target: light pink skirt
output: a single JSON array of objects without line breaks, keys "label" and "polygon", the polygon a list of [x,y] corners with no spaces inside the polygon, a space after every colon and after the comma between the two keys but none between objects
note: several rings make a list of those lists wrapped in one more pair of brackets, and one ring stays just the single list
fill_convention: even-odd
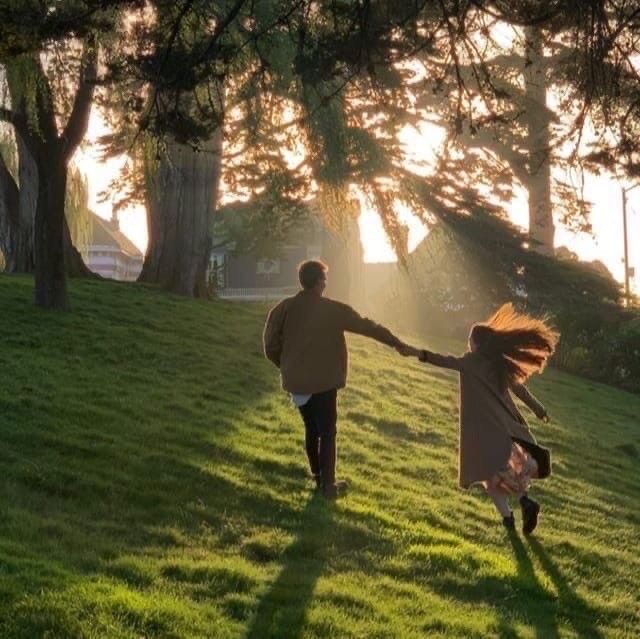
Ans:
[{"label": "light pink skirt", "polygon": [[527,492],[532,479],[537,477],[538,473],[537,461],[523,448],[515,442],[513,442],[509,459],[505,468],[500,471],[489,480],[484,482],[485,487],[501,490],[509,494],[519,494]]}]

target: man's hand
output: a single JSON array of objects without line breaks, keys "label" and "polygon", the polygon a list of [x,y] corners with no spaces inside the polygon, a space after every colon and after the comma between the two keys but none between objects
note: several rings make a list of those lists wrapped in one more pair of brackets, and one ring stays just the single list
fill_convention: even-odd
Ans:
[{"label": "man's hand", "polygon": [[400,343],[396,348],[397,352],[403,356],[408,357],[412,356],[414,357],[418,357],[420,353],[420,350],[413,347],[404,343]]}]

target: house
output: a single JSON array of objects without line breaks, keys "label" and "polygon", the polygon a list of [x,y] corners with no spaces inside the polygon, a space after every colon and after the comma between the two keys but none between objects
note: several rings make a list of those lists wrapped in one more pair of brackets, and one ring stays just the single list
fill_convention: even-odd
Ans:
[{"label": "house", "polygon": [[135,281],[141,272],[143,263],[143,253],[120,231],[117,217],[107,220],[91,212],[91,228],[89,234],[90,240],[88,244],[79,248],[90,270],[106,278],[125,281]]},{"label": "house", "polygon": [[232,245],[214,249],[210,257],[209,278],[210,285],[221,298],[248,301],[264,301],[281,299],[298,291],[300,287],[297,275],[297,267],[303,261],[309,259],[322,259],[330,266],[327,294],[336,299],[355,302],[359,293],[362,269],[362,254],[357,221],[352,219],[340,233],[332,232],[314,219],[306,218],[285,244],[281,246],[269,257],[248,253],[237,253]]}]

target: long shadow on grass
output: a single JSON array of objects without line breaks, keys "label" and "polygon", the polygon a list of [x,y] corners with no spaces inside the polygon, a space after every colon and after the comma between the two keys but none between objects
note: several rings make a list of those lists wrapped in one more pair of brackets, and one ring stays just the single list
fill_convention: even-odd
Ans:
[{"label": "long shadow on grass", "polygon": [[443,554],[432,556],[425,570],[414,565],[410,568],[412,578],[450,599],[473,605],[493,608],[497,617],[492,636],[502,639],[514,639],[519,636],[513,622],[523,622],[531,626],[537,639],[558,639],[559,635],[556,618],[557,604],[555,597],[544,588],[537,578],[529,555],[517,534],[513,533],[508,538],[512,548],[518,572],[515,576],[483,575],[478,561],[468,554],[464,556]]},{"label": "long shadow on grass", "polygon": [[332,506],[319,496],[315,494],[307,504],[301,515],[302,527],[297,538],[284,553],[284,565],[278,577],[261,599],[254,617],[246,635],[247,639],[287,638],[292,639],[299,637],[306,622],[306,612],[312,597],[316,583],[326,564],[330,545],[333,515]]},{"label": "long shadow on grass", "polygon": [[557,590],[559,602],[562,611],[569,621],[578,636],[593,639],[604,639],[604,636],[597,627],[597,613],[582,599],[572,590],[569,584],[552,560],[546,549],[534,538],[530,538],[528,542],[530,547]]},{"label": "long shadow on grass", "polygon": [[414,430],[408,426],[405,422],[372,416],[371,414],[367,414],[354,411],[346,412],[345,417],[349,420],[358,425],[370,425],[383,436],[391,439],[406,442],[414,442],[431,445],[440,445],[443,441],[443,436],[435,432]]},{"label": "long shadow on grass", "polygon": [[[509,538],[517,564],[519,577],[522,582],[534,584],[537,590],[547,598],[548,596],[546,592],[536,576],[532,562],[522,541],[515,531],[510,531],[508,534]],[[534,623],[536,631],[536,636],[540,639],[557,639],[559,636],[557,624],[554,610],[550,610],[548,606],[543,607],[544,616],[541,618],[536,619]],[[500,637],[507,639],[518,636],[503,622],[502,624]]]}]

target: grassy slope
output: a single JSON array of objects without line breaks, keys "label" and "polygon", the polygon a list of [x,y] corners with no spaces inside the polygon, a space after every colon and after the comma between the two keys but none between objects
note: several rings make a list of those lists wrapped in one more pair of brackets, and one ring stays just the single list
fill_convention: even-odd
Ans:
[{"label": "grassy slope", "polygon": [[74,312],[65,316],[32,309],[30,280],[0,277],[0,637],[264,637],[603,637],[637,637],[640,633],[637,554],[640,528],[638,466],[640,398],[551,371],[533,385],[556,419],[552,425],[536,427],[541,440],[555,449],[555,476],[535,491],[546,507],[541,528],[534,541],[506,537],[485,497],[456,490],[455,377],[398,358],[391,351],[357,338],[352,340],[352,384],[340,397],[340,472],[354,483],[351,496],[334,506],[312,497],[305,475],[299,420],[278,388],[276,373],[261,357],[260,336],[264,307],[185,301],[139,287],[92,282],[72,286]]}]

